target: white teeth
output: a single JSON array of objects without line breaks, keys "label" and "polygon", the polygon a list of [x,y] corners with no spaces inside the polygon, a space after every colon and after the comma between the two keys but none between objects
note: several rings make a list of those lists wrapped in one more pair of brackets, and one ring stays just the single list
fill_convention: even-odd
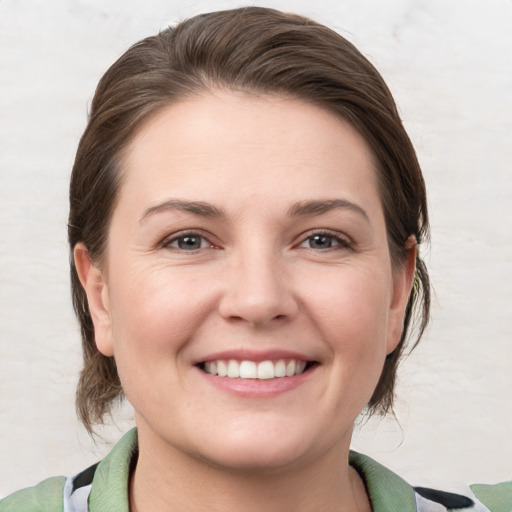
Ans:
[{"label": "white teeth", "polygon": [[273,379],[275,376],[274,364],[270,361],[263,361],[258,364],[258,379]]},{"label": "white teeth", "polygon": [[285,377],[286,375],[286,362],[283,360],[279,360],[275,365],[275,377]]},{"label": "white teeth", "polygon": [[286,376],[289,377],[295,375],[296,364],[294,360],[290,360],[287,365],[286,368]]},{"label": "white teeth", "polygon": [[292,360],[279,360],[275,361],[267,360],[258,363],[248,360],[239,361],[235,360],[221,360],[204,362],[204,371],[212,375],[217,375],[221,377],[249,379],[259,379],[263,380],[286,377],[291,377],[295,375],[299,375],[305,371],[306,365],[306,361],[290,359]]},{"label": "white teeth", "polygon": [[230,378],[238,378],[240,375],[240,366],[237,361],[233,360],[228,361],[227,372],[227,376]]},{"label": "white teeth", "polygon": [[240,377],[246,379],[257,378],[258,376],[258,372],[257,365],[255,362],[251,361],[242,361],[240,364]]},{"label": "white teeth", "polygon": [[220,377],[224,377],[227,376],[227,366],[225,362],[223,361],[217,361],[217,373]]}]

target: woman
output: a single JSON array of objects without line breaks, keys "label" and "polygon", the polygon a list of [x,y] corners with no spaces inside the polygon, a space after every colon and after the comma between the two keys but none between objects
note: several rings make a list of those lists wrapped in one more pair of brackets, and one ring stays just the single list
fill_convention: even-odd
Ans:
[{"label": "woman", "polygon": [[76,399],[80,418],[90,433],[116,400],[125,395],[135,408],[137,429],[128,433],[103,461],[72,478],[56,477],[1,501],[0,510],[129,511],[164,510],[296,510],[419,511],[455,509],[488,510],[475,498],[413,488],[371,459],[348,450],[354,422],[363,409],[384,414],[392,409],[394,378],[416,314],[419,337],[429,318],[429,279],[417,246],[429,234],[424,182],[412,145],[402,126],[392,98],[380,75],[352,45],[330,30],[307,19],[258,7],[200,15],[133,46],[105,73],[96,92],[88,125],[80,142],[71,179],[69,233],[74,304],[82,329],[84,364]]}]

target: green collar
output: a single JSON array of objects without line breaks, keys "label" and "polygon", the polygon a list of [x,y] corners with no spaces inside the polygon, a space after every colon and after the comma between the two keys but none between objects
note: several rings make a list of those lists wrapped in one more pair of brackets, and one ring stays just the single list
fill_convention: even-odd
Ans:
[{"label": "green collar", "polygon": [[349,459],[351,465],[359,472],[365,483],[372,504],[373,512],[417,512],[414,489],[400,477],[374,460],[367,456],[351,451]]},{"label": "green collar", "polygon": [[[131,464],[132,459],[137,450],[137,429],[132,429],[117,443],[105,459],[98,466],[95,473],[89,501],[90,512],[103,512],[107,510],[114,510],[118,512],[129,512],[128,484]],[[351,451],[350,456],[350,463],[361,475],[366,485],[374,512],[416,512],[414,490],[402,479],[394,473],[367,456]]]},{"label": "green collar", "polygon": [[113,448],[104,460],[100,462],[95,472],[91,492],[89,498],[89,512],[103,512],[108,511],[125,512],[129,512],[129,500],[128,485],[132,459],[138,448],[137,435],[137,430],[134,428],[124,435],[118,443]]}]

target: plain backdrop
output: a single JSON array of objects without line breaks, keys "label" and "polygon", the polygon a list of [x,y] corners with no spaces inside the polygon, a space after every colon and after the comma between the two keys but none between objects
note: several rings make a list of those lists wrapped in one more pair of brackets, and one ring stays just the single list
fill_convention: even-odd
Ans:
[{"label": "plain backdrop", "polygon": [[[315,0],[274,1],[254,3],[305,14],[335,29],[355,43],[383,74],[396,98],[404,122],[416,146],[429,191],[432,226],[432,245],[422,249],[429,264],[435,289],[432,324],[422,342],[400,369],[396,419],[362,421],[354,436],[354,447],[386,464],[414,484],[439,485],[454,490],[459,483],[490,482],[512,478],[512,228],[512,0]],[[248,5],[238,1],[114,0],[1,0],[0,11],[0,496],[55,474],[74,474],[100,458],[132,423],[130,407],[123,408],[95,442],[85,434],[74,413],[74,389],[80,365],[80,341],[70,302],[66,232],[68,180],[74,154],[96,83],[105,70],[130,44],[179,20],[200,12]]]}]

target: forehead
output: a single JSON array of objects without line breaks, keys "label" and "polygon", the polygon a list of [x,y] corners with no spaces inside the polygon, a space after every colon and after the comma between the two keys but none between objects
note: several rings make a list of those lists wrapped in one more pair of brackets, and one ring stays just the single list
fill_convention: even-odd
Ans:
[{"label": "forehead", "polygon": [[340,189],[345,196],[355,194],[365,184],[375,192],[377,184],[372,155],[365,141],[349,123],[327,110],[294,98],[249,95],[244,93],[215,91],[167,106],[143,124],[125,152],[122,165],[123,183],[120,195],[152,196],[159,194],[177,196],[194,192],[199,196],[193,199],[213,201],[222,197],[224,201],[255,198],[259,193],[276,198],[285,192],[321,196],[334,189]]}]

